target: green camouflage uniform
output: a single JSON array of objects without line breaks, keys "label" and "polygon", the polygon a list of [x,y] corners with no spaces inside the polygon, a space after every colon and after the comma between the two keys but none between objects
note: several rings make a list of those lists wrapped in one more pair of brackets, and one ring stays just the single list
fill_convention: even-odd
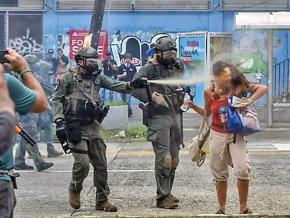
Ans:
[{"label": "green camouflage uniform", "polygon": [[[81,191],[83,181],[87,176],[89,172],[89,163],[91,163],[94,169],[94,184],[97,190],[96,193],[96,202],[105,201],[110,192],[107,182],[108,177],[107,174],[106,149],[106,145],[100,137],[100,124],[97,120],[93,120],[91,123],[82,125],[77,128],[71,129],[73,132],[80,128],[81,130],[81,140],[74,142],[69,142],[69,147],[71,148],[74,159],[72,173],[72,177],[69,190],[78,193]],[[81,80],[79,75],[73,76],[71,72],[67,72],[59,82],[57,85],[54,95],[53,104],[53,111],[55,120],[62,118],[66,120],[66,111],[70,110],[73,118],[78,118],[79,116],[76,111],[78,99],[85,100],[99,104],[100,102],[99,92],[100,88],[105,88],[119,92],[129,92],[130,89],[126,82],[115,81],[104,75],[99,75],[93,80]]]},{"label": "green camouflage uniform", "polygon": [[[182,140],[182,115],[179,107],[183,104],[184,92],[177,92],[176,89],[184,87],[176,86],[159,85],[151,83],[150,85],[151,93],[155,91],[163,95],[167,95],[172,104],[169,108],[162,106],[154,101],[154,98],[148,105],[148,112],[149,116],[148,123],[148,141],[152,142],[153,147],[155,154],[155,175],[157,186],[157,200],[161,200],[170,194],[171,192],[175,175],[175,171],[179,162],[179,151]],[[176,78],[182,77],[183,73],[183,66],[181,65],[167,68],[161,64],[155,65],[148,63],[137,73],[137,78],[141,78],[145,77],[149,80],[154,80]],[[137,90],[132,93],[134,97],[138,98],[143,101],[149,100],[144,99],[145,93],[141,94],[140,90]]]}]

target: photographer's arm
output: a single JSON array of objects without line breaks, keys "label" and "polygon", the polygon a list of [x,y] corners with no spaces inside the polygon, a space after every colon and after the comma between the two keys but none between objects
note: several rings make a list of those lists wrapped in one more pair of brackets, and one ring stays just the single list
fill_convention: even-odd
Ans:
[{"label": "photographer's arm", "polygon": [[6,55],[6,59],[10,62],[4,65],[6,65],[12,70],[20,74],[21,77],[25,86],[32,90],[36,93],[36,100],[34,104],[31,109],[32,112],[40,112],[44,111],[48,108],[48,104],[46,96],[40,84],[34,76],[30,69],[28,64],[24,58],[14,50],[9,48],[8,51],[9,54]]},{"label": "photographer's arm", "polygon": [[9,149],[12,144],[14,132],[15,124],[16,124],[15,113],[14,104],[12,100],[10,99],[6,81],[5,81],[3,76],[4,70],[2,65],[0,63],[0,116],[0,139],[1,143],[0,150],[0,156],[4,153]]}]

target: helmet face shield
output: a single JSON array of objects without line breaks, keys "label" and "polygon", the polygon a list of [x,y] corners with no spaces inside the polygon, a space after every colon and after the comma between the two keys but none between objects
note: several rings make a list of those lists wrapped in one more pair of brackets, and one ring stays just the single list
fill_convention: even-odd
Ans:
[{"label": "helmet face shield", "polygon": [[87,66],[92,65],[98,64],[98,59],[94,58],[86,58],[85,61]]},{"label": "helmet face shield", "polygon": [[163,59],[167,60],[168,59],[172,59],[176,60],[177,56],[177,51],[174,49],[170,49],[172,50],[162,51],[162,55]]}]

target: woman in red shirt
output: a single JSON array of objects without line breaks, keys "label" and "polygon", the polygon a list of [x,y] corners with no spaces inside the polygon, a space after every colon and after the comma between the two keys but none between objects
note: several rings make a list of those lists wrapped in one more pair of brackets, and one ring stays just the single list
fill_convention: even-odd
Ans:
[{"label": "woman in red shirt", "polygon": [[227,121],[226,112],[226,106],[228,103],[228,97],[232,95],[239,97],[243,97],[245,93],[251,93],[251,96],[245,101],[243,101],[243,108],[249,105],[266,93],[267,87],[263,85],[249,82],[241,72],[237,68],[230,64],[218,60],[213,66],[213,70],[214,82],[211,88],[207,89],[204,94],[205,104],[204,110],[190,101],[186,102],[189,106],[201,115],[207,117],[211,116],[211,130],[209,140],[209,147],[210,167],[216,183],[216,189],[219,206],[218,214],[225,214],[225,209],[227,192],[228,166],[232,165],[234,169],[237,180],[237,186],[239,195],[240,209],[240,214],[249,214],[253,212],[247,206],[250,172],[249,160],[248,158],[245,138],[239,134],[229,133],[226,128]]}]

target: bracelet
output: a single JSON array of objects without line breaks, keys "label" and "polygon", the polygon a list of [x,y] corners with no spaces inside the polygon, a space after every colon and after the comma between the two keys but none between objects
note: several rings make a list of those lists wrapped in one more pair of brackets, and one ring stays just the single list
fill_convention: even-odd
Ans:
[{"label": "bracelet", "polygon": [[23,77],[25,73],[30,72],[31,72],[33,71],[29,68],[28,68],[24,69],[24,70],[20,72],[20,77],[22,78]]}]

